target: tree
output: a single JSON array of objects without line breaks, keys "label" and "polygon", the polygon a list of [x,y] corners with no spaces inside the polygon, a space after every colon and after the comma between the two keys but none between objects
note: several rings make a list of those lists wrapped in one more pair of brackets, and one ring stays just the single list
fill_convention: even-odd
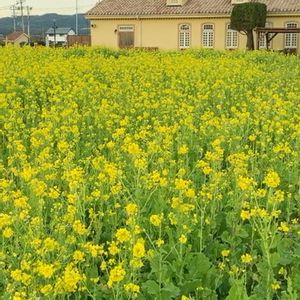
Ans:
[{"label": "tree", "polygon": [[253,29],[257,27],[265,27],[267,12],[267,7],[265,4],[256,2],[250,2],[246,3],[238,4],[234,5],[231,16],[231,22],[230,26],[232,30],[233,29],[243,33],[247,35],[247,50],[254,50],[254,44]]}]

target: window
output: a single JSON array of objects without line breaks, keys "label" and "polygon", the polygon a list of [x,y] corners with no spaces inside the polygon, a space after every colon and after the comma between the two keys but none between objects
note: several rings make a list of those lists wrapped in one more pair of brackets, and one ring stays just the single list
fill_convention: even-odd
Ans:
[{"label": "window", "polygon": [[[297,33],[286,33],[285,36],[285,48],[297,48]],[[286,24],[286,28],[298,28],[298,27],[297,23],[293,22],[291,22]]]},{"label": "window", "polygon": [[226,48],[229,49],[234,49],[238,47],[238,32],[236,30],[232,30],[230,27],[230,24],[227,25],[226,36]]},{"label": "window", "polygon": [[134,26],[130,25],[123,25],[118,27],[119,43],[119,47],[122,48],[129,48],[134,47]]},{"label": "window", "polygon": [[214,25],[210,24],[205,24],[203,25],[202,40],[202,46],[205,48],[213,48],[214,46]]},{"label": "window", "polygon": [[191,37],[190,29],[190,25],[186,24],[183,24],[179,26],[179,48],[181,49],[185,49],[190,47],[190,35]]},{"label": "window", "polygon": [[[259,48],[262,49],[266,49],[267,47],[267,42],[266,35],[265,33],[261,33],[260,35]],[[265,25],[266,28],[271,28],[272,26],[272,24],[268,22]]]}]

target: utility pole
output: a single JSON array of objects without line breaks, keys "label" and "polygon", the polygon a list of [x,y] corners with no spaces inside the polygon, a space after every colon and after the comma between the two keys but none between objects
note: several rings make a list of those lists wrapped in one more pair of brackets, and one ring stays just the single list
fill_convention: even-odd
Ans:
[{"label": "utility pole", "polygon": [[26,7],[27,11],[27,34],[29,37],[30,39],[30,12],[32,9],[33,8],[28,6]]},{"label": "utility pole", "polygon": [[54,38],[54,48],[56,48],[56,30],[57,28],[56,23],[56,19],[53,20],[53,24]]},{"label": "utility pole", "polygon": [[17,5],[20,5],[16,8],[21,11],[21,17],[22,31],[25,32],[25,28],[24,17],[24,10],[23,3],[27,0],[19,0],[17,3]]},{"label": "utility pole", "polygon": [[12,12],[13,24],[14,32],[16,32],[16,6],[14,5],[13,4],[10,8],[10,9]]},{"label": "utility pole", "polygon": [[76,35],[80,34],[78,32],[78,0],[76,0]]}]

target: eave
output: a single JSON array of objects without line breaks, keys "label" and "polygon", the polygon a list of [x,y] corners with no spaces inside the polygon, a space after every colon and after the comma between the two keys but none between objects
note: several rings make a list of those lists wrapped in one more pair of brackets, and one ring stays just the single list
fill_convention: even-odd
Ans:
[{"label": "eave", "polygon": [[100,16],[94,15],[86,15],[85,18],[91,20],[105,20],[124,19],[128,20],[139,19],[189,19],[214,18],[227,18],[231,16],[228,14],[206,14],[202,15],[196,14],[184,15],[180,14],[168,15],[140,15],[136,14],[138,15],[104,15]]},{"label": "eave", "polygon": [[[85,18],[91,20],[120,20],[120,19],[124,20],[155,19],[201,19],[224,18],[230,18],[230,14],[228,13],[212,14],[208,13],[206,14],[172,14],[156,15],[152,14],[146,15],[138,15],[140,14],[132,15],[85,15]],[[300,17],[300,12],[272,12],[267,14],[267,17]]]}]

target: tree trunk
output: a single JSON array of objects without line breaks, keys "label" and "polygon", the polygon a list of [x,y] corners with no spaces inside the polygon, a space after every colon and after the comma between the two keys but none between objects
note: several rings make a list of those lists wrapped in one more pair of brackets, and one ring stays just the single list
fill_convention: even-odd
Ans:
[{"label": "tree trunk", "polygon": [[253,31],[251,30],[252,31],[247,31],[247,50],[252,50],[256,49],[254,47],[254,40]]}]

